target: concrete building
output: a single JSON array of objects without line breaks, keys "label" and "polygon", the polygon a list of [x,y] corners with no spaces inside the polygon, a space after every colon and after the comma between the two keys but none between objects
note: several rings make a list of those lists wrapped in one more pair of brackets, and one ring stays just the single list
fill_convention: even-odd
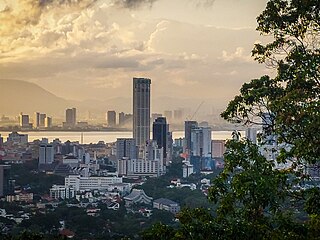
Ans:
[{"label": "concrete building", "polygon": [[225,140],[212,140],[211,143],[211,149],[212,147],[211,156],[213,158],[223,158],[223,156],[225,152],[226,148],[225,147]]},{"label": "concrete building", "polygon": [[39,166],[43,164],[49,164],[53,163],[54,159],[54,149],[53,145],[49,144],[41,144],[39,147]]},{"label": "concrete building", "polygon": [[39,112],[35,112],[34,114],[33,125],[34,128],[39,128],[40,124],[40,113]]},{"label": "concrete building", "polygon": [[108,127],[115,127],[116,125],[116,112],[114,111],[108,111],[107,114],[107,119]]},{"label": "concrete building", "polygon": [[207,157],[211,157],[211,128],[209,127],[197,127],[191,129],[191,155],[194,156]]},{"label": "concrete building", "polygon": [[10,176],[11,166],[9,165],[0,165],[0,197],[2,197],[13,193],[14,189],[13,183],[11,179],[10,180]]},{"label": "concrete building", "polygon": [[164,198],[160,198],[153,201],[153,208],[159,209],[162,210],[168,211],[174,214],[178,213],[180,210],[180,205],[177,203],[169,199]]},{"label": "concrete building", "polygon": [[245,134],[246,138],[252,142],[252,143],[257,144],[257,138],[258,130],[259,129],[250,127],[246,129]]},{"label": "concrete building", "polygon": [[117,160],[124,158],[133,159],[137,159],[137,151],[136,140],[133,138],[118,138],[116,144],[116,154]]},{"label": "concrete building", "polygon": [[67,199],[74,198],[75,196],[75,189],[72,187],[66,187],[63,185],[53,185],[51,189],[50,190],[50,197],[54,199]]},{"label": "concrete building", "polygon": [[20,134],[16,132],[13,132],[9,134],[7,138],[7,142],[14,144],[27,144],[28,142],[28,135],[26,134]]},{"label": "concrete building", "polygon": [[21,128],[28,128],[32,127],[32,124],[30,124],[29,119],[29,115],[24,114],[20,113],[19,118],[19,124]]},{"label": "concrete building", "polygon": [[66,120],[63,124],[63,127],[70,128],[75,127],[76,125],[77,120],[76,117],[76,108],[72,108],[70,109],[66,109]]},{"label": "concrete building", "polygon": [[125,123],[125,113],[123,112],[121,112],[118,114],[119,118],[119,126],[123,126]]},{"label": "concrete building", "polygon": [[182,110],[174,110],[174,112],[173,113],[175,122],[180,122],[181,121],[183,117],[183,113]]},{"label": "concrete building", "polygon": [[192,164],[189,164],[191,163],[187,161],[185,162],[184,162],[182,166],[183,174],[183,178],[187,178],[188,177],[192,174],[194,173],[194,168]]},{"label": "concrete building", "polygon": [[47,128],[51,128],[52,126],[52,118],[50,117],[46,117],[45,119],[45,123],[44,127]]},{"label": "concrete building", "polygon": [[69,176],[65,178],[65,186],[66,188],[71,187],[75,189],[75,191],[88,190],[104,190],[108,189],[109,185],[112,184],[118,183],[122,183],[122,177],[113,176],[109,177],[108,176],[98,177],[97,176],[93,177],[94,176],[87,177],[83,177],[79,175],[69,175]]},{"label": "concrete building", "polygon": [[185,121],[185,134],[184,151],[185,153],[190,154],[191,152],[191,130],[194,128],[198,127],[198,123],[195,121]]},{"label": "concrete building", "polygon": [[39,127],[44,127],[45,126],[45,122],[46,114],[44,113],[40,113],[39,120]]},{"label": "concrete building", "polygon": [[153,123],[153,140],[157,142],[158,148],[163,148],[163,156],[166,160],[167,154],[167,141],[169,129],[169,125],[167,124],[166,119],[165,117],[158,117]]},{"label": "concrete building", "polygon": [[146,142],[150,139],[150,90],[151,80],[146,78],[133,78],[133,138],[135,138],[137,146],[142,147],[144,146]]}]

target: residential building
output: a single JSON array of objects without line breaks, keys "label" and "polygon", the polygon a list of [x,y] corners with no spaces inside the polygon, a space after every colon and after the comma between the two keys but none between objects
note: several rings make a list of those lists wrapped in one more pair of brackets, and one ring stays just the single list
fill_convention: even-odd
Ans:
[{"label": "residential building", "polygon": [[118,160],[124,158],[133,159],[137,159],[137,151],[136,140],[133,138],[118,138],[116,144],[116,150],[117,148],[116,156]]},{"label": "residential building", "polygon": [[39,120],[39,127],[44,127],[45,126],[45,122],[46,114],[44,113],[40,113]]},{"label": "residential building", "polygon": [[52,126],[52,118],[50,117],[46,117],[45,119],[45,123],[44,127],[47,128],[51,128]]},{"label": "residential building", "polygon": [[75,189],[72,187],[65,187],[65,185],[53,185],[51,189],[50,190],[50,197],[54,199],[67,199],[74,198],[75,196]]},{"label": "residential building", "polygon": [[43,164],[49,164],[53,163],[54,159],[54,149],[53,145],[49,144],[41,144],[39,147],[39,166]]},{"label": "residential building", "polygon": [[114,111],[108,111],[107,114],[107,122],[109,127],[115,127],[116,125],[116,112]]},{"label": "residential building", "polygon": [[225,147],[225,140],[212,140],[211,143],[211,149],[212,147],[211,156],[213,158],[223,158],[226,148]]},{"label": "residential building", "polygon": [[66,121],[63,123],[63,127],[70,128],[75,127],[76,125],[77,120],[76,119],[76,108],[72,108],[70,109],[66,109]]},{"label": "residential building", "polygon": [[146,78],[133,78],[133,138],[135,138],[137,146],[142,147],[144,146],[146,142],[150,139],[150,90],[151,80]]},{"label": "residential building", "polygon": [[194,156],[207,157],[211,157],[211,128],[209,127],[196,127],[191,129],[191,155]]},{"label": "residential building", "polygon": [[190,154],[191,152],[191,130],[194,128],[198,127],[198,123],[195,121],[185,121],[185,134],[184,151],[185,153]]},{"label": "residential building", "polygon": [[26,134],[20,134],[16,132],[13,132],[9,134],[7,138],[7,142],[14,144],[27,144],[28,142],[28,135]]},{"label": "residential building", "polygon": [[35,112],[34,114],[33,125],[34,128],[39,128],[40,124],[40,113],[39,112]]},{"label": "residential building", "polygon": [[23,114],[21,113],[19,116],[19,124],[21,128],[29,128],[33,125],[31,123],[30,125],[29,119],[29,115]]}]

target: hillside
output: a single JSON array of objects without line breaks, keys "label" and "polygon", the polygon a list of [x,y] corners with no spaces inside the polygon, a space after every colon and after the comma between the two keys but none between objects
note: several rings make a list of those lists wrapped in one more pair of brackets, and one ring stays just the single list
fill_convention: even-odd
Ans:
[{"label": "hillside", "polygon": [[44,112],[48,114],[63,114],[66,107],[69,107],[69,104],[67,100],[58,97],[42,88],[36,84],[24,81],[8,79],[0,79],[0,114],[16,115],[20,112],[29,113],[29,114],[35,112],[35,111]]}]

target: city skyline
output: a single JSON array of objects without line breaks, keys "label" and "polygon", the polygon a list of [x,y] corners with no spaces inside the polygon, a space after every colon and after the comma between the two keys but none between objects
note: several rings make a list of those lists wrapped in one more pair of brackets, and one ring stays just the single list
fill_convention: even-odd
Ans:
[{"label": "city skyline", "polygon": [[[130,96],[130,82],[133,76],[144,76],[153,79],[153,99],[168,97],[179,99],[191,99],[198,103],[200,99],[208,99],[209,105],[222,108],[238,90],[242,83],[267,72],[264,66],[254,63],[250,56],[253,43],[264,40],[255,30],[256,23],[255,18],[265,6],[266,1],[237,1],[233,0],[223,1],[206,1],[206,5],[196,0],[185,1],[179,0],[175,1],[161,0],[156,1],[150,6],[150,1],[124,1],[119,6],[120,1],[77,1],[78,5],[72,1],[61,1],[60,5],[51,1],[42,1],[44,5],[31,4],[32,1],[15,0],[15,1],[0,1],[0,19],[7,24],[2,27],[0,71],[3,79],[18,79],[34,83],[59,97],[74,100],[106,100],[119,97],[126,99]],[[152,103],[155,110],[161,105],[158,100]],[[129,2],[142,3],[130,6]],[[175,9],[173,13],[170,9]]]}]

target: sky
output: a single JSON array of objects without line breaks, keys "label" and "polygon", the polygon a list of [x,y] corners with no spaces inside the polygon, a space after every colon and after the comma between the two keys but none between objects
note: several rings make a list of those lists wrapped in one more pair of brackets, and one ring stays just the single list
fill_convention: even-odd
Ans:
[{"label": "sky", "polygon": [[[60,97],[73,100],[83,100],[87,99],[106,100],[117,97],[127,97],[132,95],[132,77],[146,77],[152,79],[152,98],[165,97],[196,99],[209,99],[213,106],[223,106],[237,94],[241,85],[249,80],[270,73],[266,67],[253,61],[251,53],[254,43],[266,40],[256,30],[256,18],[265,8],[267,0],[0,0],[0,78],[21,80],[33,82]],[[162,104],[155,102],[154,108]]]}]

